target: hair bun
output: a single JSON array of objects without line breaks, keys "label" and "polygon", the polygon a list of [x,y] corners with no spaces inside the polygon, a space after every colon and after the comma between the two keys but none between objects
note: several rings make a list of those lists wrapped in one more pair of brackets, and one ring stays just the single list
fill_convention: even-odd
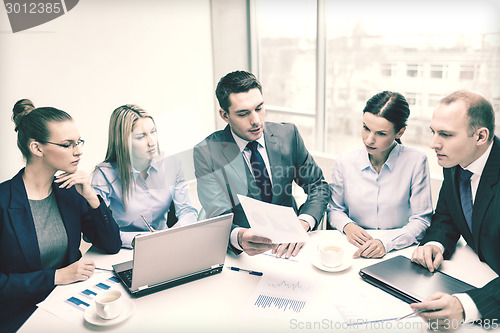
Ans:
[{"label": "hair bun", "polygon": [[22,99],[18,101],[14,104],[13,110],[13,114],[12,118],[16,126],[14,131],[18,131],[18,129],[21,123],[25,116],[29,114],[31,111],[35,109],[35,108],[32,101],[28,99]]}]

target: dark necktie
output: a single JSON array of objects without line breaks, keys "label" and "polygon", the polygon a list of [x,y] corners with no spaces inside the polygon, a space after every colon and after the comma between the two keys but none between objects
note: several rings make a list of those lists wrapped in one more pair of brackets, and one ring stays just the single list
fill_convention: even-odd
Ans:
[{"label": "dark necktie", "polygon": [[472,231],[472,225],[471,227],[472,219],[472,213],[473,209],[472,196],[471,183],[470,179],[473,173],[468,170],[460,168],[460,178],[459,183],[461,204],[464,215],[470,230]]},{"label": "dark necktie", "polygon": [[251,155],[250,162],[255,180],[260,191],[260,195],[263,201],[268,202],[272,202],[272,186],[268,172],[264,161],[261,155],[258,151],[258,141],[252,141],[247,144],[247,146],[251,151]]}]

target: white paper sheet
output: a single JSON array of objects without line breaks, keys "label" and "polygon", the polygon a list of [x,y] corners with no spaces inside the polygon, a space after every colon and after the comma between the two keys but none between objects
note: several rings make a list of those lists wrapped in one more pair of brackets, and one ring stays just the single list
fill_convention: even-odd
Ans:
[{"label": "white paper sheet", "polygon": [[273,316],[278,315],[296,316],[302,314],[309,308],[308,303],[314,299],[314,282],[303,277],[286,274],[273,274],[265,273],[255,290],[247,305],[247,309],[252,313],[255,313]]},{"label": "white paper sheet", "polygon": [[305,242],[309,240],[308,236],[292,207],[281,206],[264,202],[238,194],[238,198],[242,206],[254,234],[269,238],[274,244]]},{"label": "white paper sheet", "polygon": [[83,282],[79,282],[63,286],[59,286],[53,290],[45,300],[37,305],[39,307],[54,314],[58,317],[76,325],[81,325],[84,319],[84,314],[86,309],[93,304],[95,297],[100,293],[106,290],[113,289],[120,290],[127,298],[125,289],[121,285],[118,280],[112,273],[108,272],[95,271],[92,277],[88,280]]}]

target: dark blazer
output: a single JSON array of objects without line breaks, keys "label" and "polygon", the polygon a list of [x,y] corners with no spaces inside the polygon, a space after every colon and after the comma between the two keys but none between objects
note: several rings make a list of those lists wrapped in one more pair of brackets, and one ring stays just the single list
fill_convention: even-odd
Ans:
[{"label": "dark blazer", "polygon": [[[311,215],[318,223],[324,214],[330,195],[330,189],[323,177],[322,171],[317,165],[307,150],[301,137],[295,125],[287,123],[269,123],[265,123],[264,137],[270,164],[273,187],[272,204],[293,207],[296,212]],[[217,216],[231,211],[234,213],[233,228],[237,226],[248,228],[249,224],[237,197],[237,193],[257,199],[261,199],[258,188],[250,170],[231,133],[230,127],[226,126],[224,130],[213,133],[195,147],[193,152],[198,194],[201,203],[208,217]],[[303,188],[307,196],[307,200],[299,210],[292,194],[292,185],[294,181]]]},{"label": "dark blazer", "polygon": [[[33,219],[26,191],[22,178],[23,168],[16,176],[0,185],[0,332],[7,332],[16,331],[36,308],[36,304],[44,300],[54,287],[55,269],[46,270],[42,269],[37,237]],[[97,209],[93,209],[88,206],[87,202],[73,187],[69,189],[60,189],[57,184],[53,182],[52,187],[68,237],[68,250],[62,268],[82,258],[79,249],[82,231],[88,240],[106,252],[111,253],[117,253],[121,247],[119,229],[106,205],[101,200],[101,204]]]},{"label": "dark blazer", "polygon": [[[427,230],[421,244],[431,241],[438,241],[445,247],[444,258],[449,259],[454,251],[459,237],[463,236],[467,243],[478,255],[481,261],[486,262],[496,273],[500,274],[500,148],[500,138],[495,137],[492,149],[483,171],[474,202],[472,220],[472,233],[469,229],[462,211],[458,184],[459,166],[444,169],[444,180],[440,192],[435,213],[432,218],[431,225]],[[483,319],[500,319],[500,276],[481,288],[468,292],[478,308]]]}]

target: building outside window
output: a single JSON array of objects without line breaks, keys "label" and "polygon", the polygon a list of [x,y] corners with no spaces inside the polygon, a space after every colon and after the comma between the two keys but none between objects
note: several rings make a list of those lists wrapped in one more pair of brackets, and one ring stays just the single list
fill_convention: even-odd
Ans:
[{"label": "building outside window", "polygon": [[[407,145],[418,147],[428,153],[432,173],[441,174],[434,154],[428,147],[430,136],[429,125],[433,110],[441,98],[457,89],[470,89],[479,91],[491,100],[500,100],[500,30],[497,23],[498,12],[490,0],[457,3],[450,0],[403,2],[392,0],[360,1],[324,0],[250,0],[255,27],[252,31],[256,41],[252,46],[256,57],[252,69],[262,80],[267,113],[270,120],[294,122],[299,128],[309,150],[331,154],[338,154],[361,146],[361,129],[362,111],[368,98],[386,89],[403,93],[410,103],[411,114],[403,141]],[[449,15],[450,6],[454,7],[454,15]],[[422,25],[422,17],[427,19]]]},{"label": "building outside window", "polygon": [[467,64],[469,65],[461,65],[460,67],[460,71],[459,78],[462,80],[473,80],[476,78],[479,66],[477,65]]},{"label": "building outside window", "polygon": [[412,77],[414,78],[420,76],[421,72],[421,66],[417,64],[407,64],[406,74],[408,77]]},{"label": "building outside window", "polygon": [[436,79],[442,79],[447,78],[447,72],[448,66],[446,65],[431,65],[430,76],[431,78]]}]

